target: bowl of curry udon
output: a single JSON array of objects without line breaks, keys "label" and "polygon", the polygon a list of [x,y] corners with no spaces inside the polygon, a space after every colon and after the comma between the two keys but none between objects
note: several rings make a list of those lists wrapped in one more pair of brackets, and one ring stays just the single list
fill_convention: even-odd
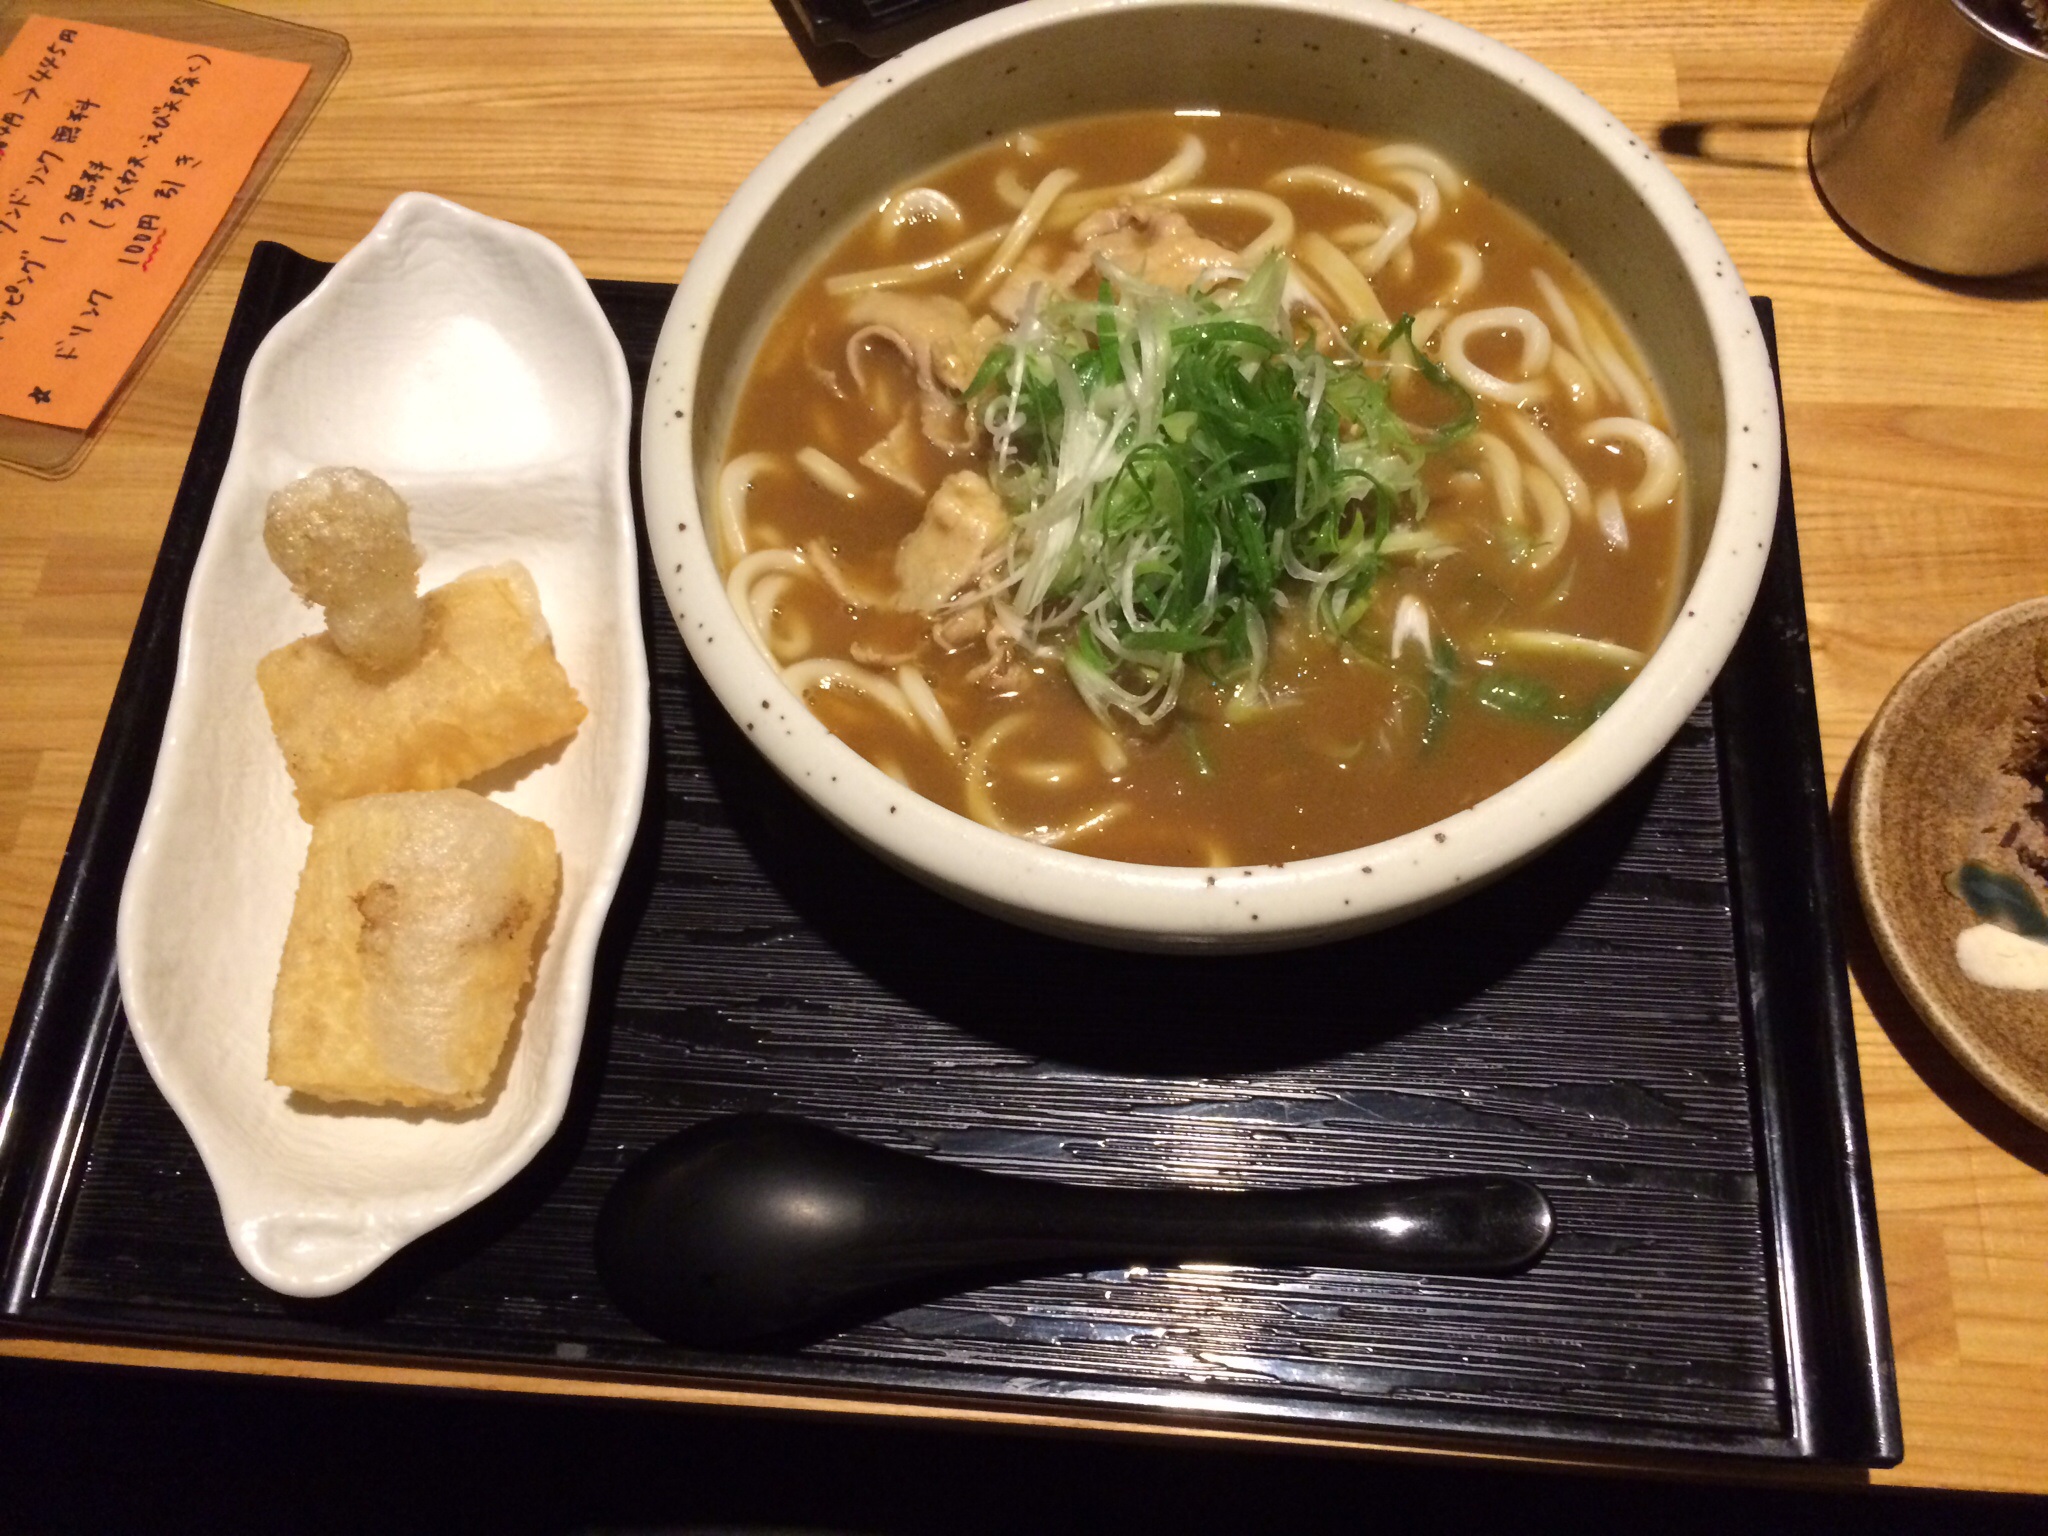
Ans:
[{"label": "bowl of curry udon", "polygon": [[1706,693],[1750,610],[1771,538],[1780,466],[1775,392],[1755,314],[1720,240],[1657,158],[1579,89],[1506,47],[1436,16],[1375,0],[1033,0],[942,34],[848,87],[787,138],[740,188],[693,258],[659,338],[643,424],[642,479],[653,556],[695,666],[765,759],[836,824],[891,862],[958,899],[1028,926],[1113,946],[1229,950],[1317,942],[1417,915],[1515,866],[1566,833],[1647,767]]}]

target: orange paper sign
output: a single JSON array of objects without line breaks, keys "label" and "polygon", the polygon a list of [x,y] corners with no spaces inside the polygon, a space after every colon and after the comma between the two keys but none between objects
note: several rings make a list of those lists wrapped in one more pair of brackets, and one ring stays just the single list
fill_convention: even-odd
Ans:
[{"label": "orange paper sign", "polygon": [[66,428],[86,429],[104,407],[187,278],[309,71],[306,66],[44,16],[31,16],[0,59],[0,413]]}]

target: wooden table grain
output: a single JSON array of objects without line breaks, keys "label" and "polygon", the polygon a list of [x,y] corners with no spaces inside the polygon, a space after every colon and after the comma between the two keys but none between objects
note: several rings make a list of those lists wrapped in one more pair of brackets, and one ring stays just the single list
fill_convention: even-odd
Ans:
[{"label": "wooden table grain", "polygon": [[[504,9],[444,0],[268,0],[271,12],[346,35],[349,67],[80,469],[55,483],[0,469],[0,999],[11,1016],[252,243],[267,238],[331,260],[358,241],[395,193],[421,187],[550,235],[593,277],[674,281],[727,195],[778,139],[826,97],[767,0],[592,0]],[[1436,8],[1532,54],[1598,98],[1665,157],[1719,229],[1751,290],[1775,300],[1822,738],[1835,788],[1883,695],[1915,657],[1967,620],[2043,591],[2048,546],[2048,300],[1992,296],[1915,280],[1870,255],[1832,223],[1804,170],[1805,128],[1860,14],[1859,0],[1581,0],[1448,0]],[[1878,1482],[2048,1493],[2048,1136],[2001,1108],[1948,1061],[1889,983],[1853,906],[1844,916],[1908,1456]],[[590,1389],[571,1383],[172,1354],[11,1339],[2,1352],[559,1391]]]}]

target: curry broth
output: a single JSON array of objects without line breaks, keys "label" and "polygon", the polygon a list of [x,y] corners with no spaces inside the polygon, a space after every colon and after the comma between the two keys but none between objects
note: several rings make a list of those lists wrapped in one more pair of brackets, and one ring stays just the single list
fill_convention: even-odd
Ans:
[{"label": "curry broth", "polygon": [[[1061,846],[1132,862],[1214,866],[1285,861],[1367,845],[1472,806],[1555,755],[1625,683],[1630,672],[1583,656],[1490,655],[1488,637],[1504,627],[1570,632],[1648,653],[1667,627],[1684,554],[1684,484],[1670,503],[1629,516],[1626,548],[1613,549],[1581,518],[1561,556],[1537,570],[1503,528],[1474,454],[1461,444],[1427,462],[1428,526],[1456,541],[1458,552],[1430,563],[1391,561],[1354,636],[1339,643],[1276,614],[1267,708],[1234,709],[1219,686],[1197,682],[1161,726],[1099,725],[1054,660],[1040,660],[998,681],[968,675],[985,654],[974,645],[949,653],[932,639],[930,616],[849,605],[818,580],[784,580],[773,602],[770,638],[782,663],[803,655],[914,660],[965,743],[1017,716],[990,751],[975,804],[958,757],[859,694],[835,686],[812,689],[807,700],[826,725],[880,767],[940,804],[1022,832],[1080,826]],[[808,446],[849,467],[916,403],[910,367],[884,346],[865,358],[871,397],[850,388],[843,353],[854,327],[822,285],[826,276],[926,258],[957,244],[962,231],[929,224],[891,231],[869,217],[814,271],[767,332],[733,417],[727,453],[772,452],[778,466],[756,477],[746,505],[750,547],[827,547],[854,588],[889,591],[896,547],[919,524],[927,498],[861,469],[853,499],[820,487],[789,463]],[[1144,178],[1193,130],[1208,144],[1201,185],[1262,188],[1282,168],[1310,162],[1355,167],[1367,143],[1334,130],[1243,115],[1186,119],[1162,111],[1059,125],[988,147],[922,179],[958,203],[969,231],[1007,224],[1016,212],[995,190],[1006,165],[1029,187],[1055,166],[1076,167],[1082,188]],[[1632,361],[1624,327],[1555,245],[1473,185],[1415,243],[1411,270],[1382,269],[1371,284],[1391,317],[1426,308],[1452,275],[1446,243],[1465,240],[1485,258],[1481,280],[1456,309],[1542,305],[1530,271],[1543,267],[1583,313],[1594,313]],[[1418,594],[1456,657],[1454,683],[1417,664],[1417,647],[1390,661],[1387,640],[1401,593]],[[1557,434],[1590,490],[1629,493],[1641,472],[1629,452],[1574,443]],[[1287,194],[1303,233],[1357,224],[1361,206],[1333,192],[1295,188]],[[952,470],[980,467],[984,452],[945,452],[918,435],[909,460],[927,492]],[[1260,219],[1200,208],[1187,211],[1198,232],[1232,247],[1256,235]],[[1516,343],[1491,336],[1473,340],[1468,356],[1490,372],[1511,369]],[[975,263],[913,289],[965,297]],[[1500,431],[1489,420],[1511,408],[1482,402],[1481,430]],[[1121,812],[1097,825],[1089,820],[1110,803]],[[1660,403],[1650,419],[1669,431]]]}]

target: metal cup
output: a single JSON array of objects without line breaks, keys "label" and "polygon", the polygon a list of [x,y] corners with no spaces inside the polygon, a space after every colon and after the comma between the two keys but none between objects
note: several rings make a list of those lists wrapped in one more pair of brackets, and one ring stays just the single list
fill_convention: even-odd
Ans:
[{"label": "metal cup", "polygon": [[1870,244],[1901,261],[1943,273],[1975,277],[2005,276],[2048,265],[2048,5],[2041,0],[1874,0],[1829,89],[1810,132],[1809,155],[1814,177],[1836,217]]}]

